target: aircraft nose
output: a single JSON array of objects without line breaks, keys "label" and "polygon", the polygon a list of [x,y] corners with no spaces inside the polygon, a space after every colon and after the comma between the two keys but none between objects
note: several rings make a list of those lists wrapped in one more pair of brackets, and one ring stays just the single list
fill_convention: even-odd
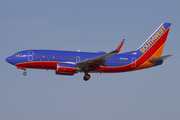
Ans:
[{"label": "aircraft nose", "polygon": [[13,60],[12,62],[12,56],[11,56],[9,57],[8,57],[4,60],[7,60],[5,61],[12,64]]}]

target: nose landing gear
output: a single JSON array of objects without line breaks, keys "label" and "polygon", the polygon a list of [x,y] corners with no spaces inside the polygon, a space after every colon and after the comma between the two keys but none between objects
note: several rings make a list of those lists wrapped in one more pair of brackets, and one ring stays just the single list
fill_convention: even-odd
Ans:
[{"label": "nose landing gear", "polygon": [[25,72],[24,70],[23,75],[26,76],[27,74],[26,70]]},{"label": "nose landing gear", "polygon": [[24,70],[23,75],[26,76],[27,75],[26,68],[25,67],[17,66],[18,69]]}]

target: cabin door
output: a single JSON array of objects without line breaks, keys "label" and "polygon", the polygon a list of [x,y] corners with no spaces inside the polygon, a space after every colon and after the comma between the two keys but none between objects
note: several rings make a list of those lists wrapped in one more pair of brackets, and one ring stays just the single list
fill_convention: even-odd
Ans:
[{"label": "cabin door", "polygon": [[33,51],[29,51],[28,54],[28,61],[33,61]]},{"label": "cabin door", "polygon": [[135,68],[136,66],[136,58],[134,56],[132,59],[132,68]]}]

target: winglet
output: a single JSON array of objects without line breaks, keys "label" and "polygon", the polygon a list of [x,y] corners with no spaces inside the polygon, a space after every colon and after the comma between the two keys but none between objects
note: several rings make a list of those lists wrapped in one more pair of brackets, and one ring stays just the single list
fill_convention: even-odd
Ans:
[{"label": "winglet", "polygon": [[125,40],[124,38],[114,51],[111,52],[115,53],[119,53],[122,47]]}]

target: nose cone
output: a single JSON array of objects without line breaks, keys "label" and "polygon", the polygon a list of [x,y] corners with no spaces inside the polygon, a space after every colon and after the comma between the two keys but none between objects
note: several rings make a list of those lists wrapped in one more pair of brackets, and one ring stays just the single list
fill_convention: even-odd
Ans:
[{"label": "nose cone", "polygon": [[9,57],[8,57],[5,59],[8,63],[13,64],[13,59],[12,58],[14,57],[11,56]]}]

